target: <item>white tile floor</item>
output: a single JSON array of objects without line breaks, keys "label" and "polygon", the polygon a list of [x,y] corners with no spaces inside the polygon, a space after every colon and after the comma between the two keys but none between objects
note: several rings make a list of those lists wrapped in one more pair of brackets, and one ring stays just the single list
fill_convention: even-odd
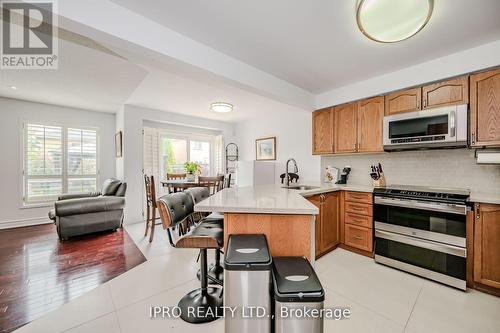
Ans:
[{"label": "white tile floor", "polygon": [[[352,314],[350,319],[338,321],[329,320],[325,321],[325,332],[408,332],[413,333],[442,332],[500,332],[500,298],[475,291],[462,292],[427,280],[374,263],[371,259],[338,249],[317,261],[316,268],[326,292],[325,306],[350,307]],[[81,333],[86,332],[126,333],[131,332],[201,332],[208,333],[223,332],[224,323],[222,319],[203,325],[190,325],[181,320],[149,319],[149,308],[153,305],[173,306],[187,292],[198,287],[198,282],[195,278],[197,251],[172,249],[163,230],[158,226],[154,242],[150,244],[143,236],[143,223],[125,227],[149,261],[142,264],[45,316],[23,327],[16,332],[56,333],[61,332]]]}]

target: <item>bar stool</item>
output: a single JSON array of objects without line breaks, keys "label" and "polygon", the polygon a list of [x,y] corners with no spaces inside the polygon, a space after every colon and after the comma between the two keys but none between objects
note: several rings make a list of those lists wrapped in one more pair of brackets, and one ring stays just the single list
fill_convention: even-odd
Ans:
[{"label": "bar stool", "polygon": [[[215,283],[223,283],[224,269],[220,263],[221,257],[221,249],[215,249],[215,262],[208,270],[209,277],[215,278],[210,280],[210,282]],[[184,192],[192,197],[194,204],[196,204],[209,197],[209,189],[206,187],[196,187],[185,190]],[[223,229],[223,215],[216,213],[211,213],[211,214],[201,219],[201,223],[206,226],[209,225],[219,228]],[[200,272],[198,272],[198,278],[200,278]]]},{"label": "bar stool", "polygon": [[[169,240],[172,246],[178,248],[189,248],[200,249],[200,277],[201,287],[190,292],[179,301],[178,305],[181,310],[180,318],[189,323],[202,323],[217,320],[223,303],[222,294],[222,288],[212,287],[208,287],[207,258],[207,249],[220,249],[223,245],[223,230],[219,227],[209,224],[201,223],[191,228],[190,232],[183,235],[179,230],[185,225],[189,227],[194,207],[194,204],[191,196],[183,192],[179,192],[165,195],[158,199],[157,205],[164,229],[168,232]],[[188,309],[194,309],[194,316],[190,316],[191,311]]]}]

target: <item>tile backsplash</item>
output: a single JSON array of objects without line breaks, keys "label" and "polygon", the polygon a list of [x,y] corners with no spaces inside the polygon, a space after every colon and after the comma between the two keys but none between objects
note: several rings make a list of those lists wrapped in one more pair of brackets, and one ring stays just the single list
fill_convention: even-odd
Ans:
[{"label": "tile backsplash", "polygon": [[369,174],[371,165],[381,162],[388,185],[400,184],[405,185],[415,185],[441,187],[466,188],[472,191],[495,193],[500,193],[500,165],[477,165],[475,159],[473,150],[463,149],[447,149],[443,150],[431,150],[409,151],[374,154],[362,154],[327,156],[321,157],[321,176],[323,181],[326,166],[335,166],[341,170],[345,165],[352,168],[348,183],[355,185],[372,185],[372,180]]}]

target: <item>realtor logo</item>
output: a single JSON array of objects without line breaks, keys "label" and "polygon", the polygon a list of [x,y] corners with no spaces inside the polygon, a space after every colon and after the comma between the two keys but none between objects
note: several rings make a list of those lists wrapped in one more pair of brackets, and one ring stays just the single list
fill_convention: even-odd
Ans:
[{"label": "realtor logo", "polygon": [[57,17],[54,13],[55,1],[53,0],[23,2],[10,0],[12,1],[0,1],[0,6],[2,15],[1,50],[1,56],[0,69],[57,69],[58,63],[58,58],[57,54],[58,44],[57,38],[54,33],[57,28]]}]

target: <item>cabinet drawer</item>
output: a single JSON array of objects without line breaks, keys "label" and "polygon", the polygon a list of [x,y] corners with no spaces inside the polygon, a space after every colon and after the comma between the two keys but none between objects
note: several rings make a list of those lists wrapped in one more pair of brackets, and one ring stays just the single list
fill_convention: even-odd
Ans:
[{"label": "cabinet drawer", "polygon": [[346,212],[344,218],[345,223],[364,227],[371,228],[372,228],[372,217],[370,216],[361,215],[355,214],[348,212]]},{"label": "cabinet drawer", "polygon": [[372,216],[372,206],[371,204],[357,203],[346,201],[345,202],[345,212],[363,215],[370,216]]},{"label": "cabinet drawer", "polygon": [[370,193],[362,192],[358,192],[346,191],[345,194],[345,200],[347,201],[351,201],[357,203],[361,203],[372,204],[372,194]]},{"label": "cabinet drawer", "polygon": [[349,246],[370,252],[372,251],[372,229],[356,226],[348,224],[345,224],[345,244]]}]

